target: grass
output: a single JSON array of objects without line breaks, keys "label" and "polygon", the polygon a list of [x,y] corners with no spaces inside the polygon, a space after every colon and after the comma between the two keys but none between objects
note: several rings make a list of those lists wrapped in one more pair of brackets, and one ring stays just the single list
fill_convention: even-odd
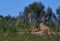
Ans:
[{"label": "grass", "polygon": [[58,35],[54,35],[51,37],[47,35],[42,36],[29,34],[17,34],[7,33],[9,34],[5,33],[0,33],[0,41],[60,41],[60,36]]}]

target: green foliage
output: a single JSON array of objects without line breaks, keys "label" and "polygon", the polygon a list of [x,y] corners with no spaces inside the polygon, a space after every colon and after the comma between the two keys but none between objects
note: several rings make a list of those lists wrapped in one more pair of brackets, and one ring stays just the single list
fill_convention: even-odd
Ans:
[{"label": "green foliage", "polygon": [[56,13],[59,14],[60,14],[60,5],[59,8],[56,9]]},{"label": "green foliage", "polygon": [[[17,32],[25,32],[26,31],[26,32],[30,32],[31,31],[31,25],[32,25],[38,28],[38,30],[40,30],[39,25],[38,23],[40,23],[40,21],[43,22],[48,25],[47,26],[49,26],[51,29],[53,29],[53,31],[56,31],[57,32],[60,31],[60,7],[59,8],[58,7],[56,11],[58,14],[54,15],[55,13],[52,11],[52,8],[48,7],[47,11],[44,10],[44,5],[42,3],[34,2],[34,3],[30,4],[29,5],[25,7],[24,12],[22,13],[23,14],[16,17],[12,17],[9,15],[4,17],[4,16],[0,15],[0,41],[60,41],[59,37],[60,38],[60,36],[57,35],[54,35],[51,37],[47,35],[44,36],[32,35],[31,34],[19,34],[20,33],[16,34]],[[29,20],[28,20],[29,18],[27,17],[29,13],[32,13],[33,12],[33,14],[31,15],[32,17],[31,20],[33,21],[30,23]],[[56,18],[56,15],[58,15],[58,18]],[[21,14],[21,12],[19,14]],[[43,20],[42,19],[43,19]],[[41,20],[42,20],[42,21]]]},{"label": "green foliage", "polygon": [[24,14],[26,16],[30,13],[32,12],[40,14],[42,10],[43,11],[44,10],[44,6],[41,2],[39,3],[35,2],[29,5],[30,6],[25,7]]},{"label": "green foliage", "polygon": [[58,16],[58,21],[57,19],[58,23],[58,33],[60,30],[60,5],[56,10],[56,12]]},{"label": "green foliage", "polygon": [[[39,21],[43,18],[44,18],[43,22],[45,22],[45,24],[48,24],[46,25],[50,27],[55,30],[56,30],[57,27],[59,29],[60,26],[58,26],[59,24],[59,20],[58,23],[57,21],[53,22],[55,21],[52,19],[56,19],[56,16],[54,14],[52,10],[52,8],[48,7],[47,11],[44,10],[44,5],[40,2],[41,3],[35,2],[33,3],[28,5],[24,10],[24,12],[20,13],[22,12],[20,12],[18,17],[11,17],[10,15],[3,17],[4,16],[0,15],[0,31],[5,32],[13,32],[26,31],[31,31],[31,25],[33,25],[39,29],[39,25],[38,22],[39,24],[38,20]],[[33,17],[31,18],[32,20],[31,24],[28,19],[30,18],[27,17],[29,13],[33,13],[32,12],[34,13],[31,15]],[[57,13],[59,13],[60,9],[59,7],[57,10]],[[58,24],[56,27],[55,23],[57,23]],[[57,19],[60,20],[58,18]],[[24,15],[21,15],[22,14]],[[35,16],[35,14],[36,14],[36,15]],[[47,21],[46,22],[46,20],[47,20]],[[49,23],[47,23],[47,22],[48,22]]]},{"label": "green foliage", "polygon": [[0,31],[0,41],[60,41],[59,37],[60,39],[60,36],[59,35],[55,35],[51,37],[47,35],[42,36],[29,34],[18,34],[14,33],[16,34],[8,33],[1,33]]}]

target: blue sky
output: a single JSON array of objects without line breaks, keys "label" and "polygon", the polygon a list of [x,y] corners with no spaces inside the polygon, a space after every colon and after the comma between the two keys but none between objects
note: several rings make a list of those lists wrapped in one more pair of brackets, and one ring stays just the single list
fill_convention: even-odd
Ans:
[{"label": "blue sky", "polygon": [[52,8],[55,13],[56,7],[57,9],[59,5],[60,7],[60,0],[0,0],[0,15],[6,16],[9,15],[14,16],[18,16],[19,15],[19,11],[23,11],[25,6],[27,6],[32,3],[35,2],[42,2],[45,7],[46,10],[48,6]]}]

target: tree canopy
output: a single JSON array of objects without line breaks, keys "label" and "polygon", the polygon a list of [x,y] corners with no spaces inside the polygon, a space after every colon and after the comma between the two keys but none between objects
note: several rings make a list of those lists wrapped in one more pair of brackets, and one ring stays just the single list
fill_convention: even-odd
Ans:
[{"label": "tree canopy", "polygon": [[[17,32],[17,31],[20,31],[24,29],[24,30],[31,30],[30,26],[31,26],[31,24],[36,26],[37,28],[39,24],[38,23],[43,21],[45,25],[49,26],[50,27],[55,29],[55,27],[58,28],[58,26],[56,26],[58,24],[59,25],[60,23],[59,23],[60,21],[57,22],[57,20],[59,20],[60,19],[60,7],[59,7],[56,9],[56,15],[55,15],[55,13],[53,12],[52,8],[49,7],[45,10],[45,6],[41,2],[34,2],[25,7],[24,12],[19,12],[19,16],[16,17],[13,17],[9,15],[4,17],[4,16],[0,15],[0,31],[9,31],[12,32],[13,31],[14,32],[16,31]],[[58,16],[55,16],[58,15]],[[11,31],[12,28],[12,31]],[[57,18],[57,17],[59,17]],[[32,21],[32,22],[31,22]],[[60,27],[60,26],[59,27]]]}]

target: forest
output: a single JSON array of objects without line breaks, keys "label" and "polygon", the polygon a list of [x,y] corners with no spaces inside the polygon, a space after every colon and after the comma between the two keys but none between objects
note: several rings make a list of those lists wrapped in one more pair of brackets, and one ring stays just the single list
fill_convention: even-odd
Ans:
[{"label": "forest", "polygon": [[[45,7],[41,2],[32,2],[34,3],[30,4],[29,5],[25,7],[24,11],[20,12],[19,11],[19,16],[15,17],[9,16],[11,15],[5,16],[0,15],[0,41],[60,41],[59,37],[60,39],[60,35],[54,35],[51,37],[47,35],[43,36],[35,35],[30,34],[31,30],[32,30],[32,26],[36,26],[34,27],[38,29],[38,31],[40,31],[39,24],[39,23],[42,19],[43,17],[43,20],[44,24],[50,28],[55,32],[60,32],[60,5],[57,9],[56,7],[56,12],[57,13],[53,12],[52,8],[48,7],[46,10]],[[28,33],[23,34],[19,34],[19,32],[30,32],[27,34]]]}]

